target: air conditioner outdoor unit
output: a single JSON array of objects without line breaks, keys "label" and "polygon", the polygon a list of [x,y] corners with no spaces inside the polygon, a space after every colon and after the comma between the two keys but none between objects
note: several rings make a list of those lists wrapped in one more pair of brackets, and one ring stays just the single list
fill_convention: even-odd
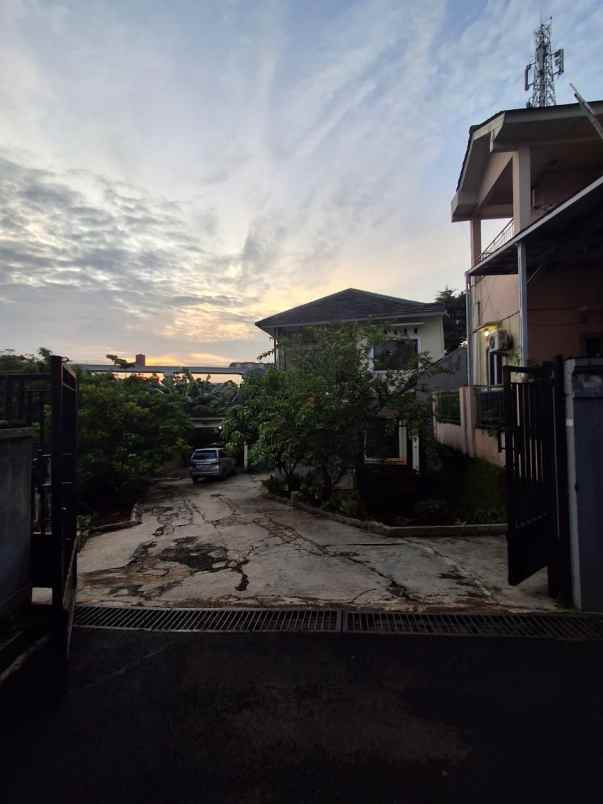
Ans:
[{"label": "air conditioner outdoor unit", "polygon": [[500,329],[502,330],[497,330],[488,337],[488,346],[491,351],[504,352],[511,349],[513,341],[512,335],[508,331]]}]

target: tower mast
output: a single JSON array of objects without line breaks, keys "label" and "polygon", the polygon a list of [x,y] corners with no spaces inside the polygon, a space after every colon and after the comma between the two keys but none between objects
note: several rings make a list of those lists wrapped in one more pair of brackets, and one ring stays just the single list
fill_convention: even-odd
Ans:
[{"label": "tower mast", "polygon": [[526,93],[531,90],[531,96],[527,103],[527,107],[541,107],[552,106],[556,104],[555,87],[555,79],[564,72],[564,49],[552,50],[551,37],[552,17],[546,22],[542,22],[534,32],[535,42],[535,60],[526,66],[524,74],[524,85]]}]

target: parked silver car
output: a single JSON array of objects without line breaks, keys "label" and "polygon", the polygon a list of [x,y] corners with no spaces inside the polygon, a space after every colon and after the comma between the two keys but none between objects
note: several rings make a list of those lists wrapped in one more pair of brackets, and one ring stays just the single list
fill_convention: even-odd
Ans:
[{"label": "parked silver car", "polygon": [[201,449],[197,449],[191,454],[190,471],[193,483],[197,483],[203,478],[214,478],[223,479],[229,476],[235,472],[236,463],[234,459],[226,454],[222,448],[205,448]]}]

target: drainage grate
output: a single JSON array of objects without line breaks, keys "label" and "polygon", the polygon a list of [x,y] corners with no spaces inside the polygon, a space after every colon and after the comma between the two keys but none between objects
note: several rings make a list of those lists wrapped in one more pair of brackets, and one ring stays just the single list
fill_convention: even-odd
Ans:
[{"label": "drainage grate", "polygon": [[83,606],[76,607],[75,625],[81,627],[131,630],[197,632],[341,632],[341,612],[333,609],[211,609],[121,608],[110,606]]},{"label": "drainage grate", "polygon": [[544,614],[475,615],[463,614],[414,614],[398,612],[346,612],[343,631],[357,633],[389,633],[413,635],[501,637],[545,638],[563,640],[584,640],[603,639],[603,618],[592,616]]},{"label": "drainage grate", "polygon": [[216,609],[146,608],[83,605],[76,607],[75,626],[87,628],[183,632],[313,632],[488,637],[541,638],[563,640],[603,640],[603,618],[594,615],[524,614],[473,615],[469,614],[416,614],[400,612],[368,612],[331,609]]}]

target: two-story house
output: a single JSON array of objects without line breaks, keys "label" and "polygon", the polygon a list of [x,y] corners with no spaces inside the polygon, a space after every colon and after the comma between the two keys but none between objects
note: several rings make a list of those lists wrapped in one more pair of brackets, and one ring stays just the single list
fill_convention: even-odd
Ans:
[{"label": "two-story house", "polygon": [[[557,357],[600,356],[603,350],[603,274],[602,270],[603,194],[603,141],[579,103],[538,108],[504,110],[471,128],[452,207],[452,222],[469,222],[471,255],[466,273],[467,309],[468,387],[461,392],[459,421],[463,434],[446,424],[439,428],[439,438],[470,453],[502,464],[505,458],[492,434],[501,427],[503,366],[509,364],[522,366],[537,365]],[[497,219],[505,223],[489,245],[482,244],[482,222]],[[603,122],[603,100],[590,104],[598,120]]]},{"label": "two-story house", "polygon": [[[287,369],[287,357],[281,341],[285,335],[311,327],[350,323],[378,323],[386,326],[387,340],[371,349],[370,359],[372,371],[402,370],[407,367],[409,358],[420,353],[429,353],[432,360],[437,360],[444,355],[443,306],[435,303],[424,303],[350,288],[274,315],[257,322],[257,326],[274,339],[275,363],[278,368]],[[366,461],[395,460],[419,469],[419,444],[417,434],[409,433],[401,421],[392,437],[391,429],[384,426],[382,421],[376,420],[366,438]]]},{"label": "two-story house", "polygon": [[[603,332],[603,288],[600,262],[580,250],[580,228],[587,210],[599,192],[593,184],[603,175],[603,142],[578,104],[502,111],[470,129],[469,139],[452,205],[452,222],[467,221],[470,227],[470,266],[467,272],[468,310],[469,383],[484,386],[498,386],[502,380],[501,368],[506,362],[535,363],[558,356],[573,356],[600,351]],[[504,227],[489,245],[482,247],[482,220],[505,219]],[[603,100],[591,104],[596,115],[603,120]],[[583,202],[578,196],[590,186],[595,195]],[[559,247],[565,248],[563,266]],[[538,229],[547,236],[533,237]],[[560,208],[573,197],[574,202]]]}]

